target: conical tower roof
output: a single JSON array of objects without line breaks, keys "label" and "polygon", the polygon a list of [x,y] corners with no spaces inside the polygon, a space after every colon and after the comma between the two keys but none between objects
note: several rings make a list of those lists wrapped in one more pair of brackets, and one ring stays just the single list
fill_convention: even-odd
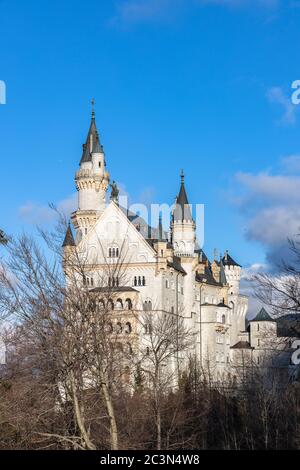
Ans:
[{"label": "conical tower roof", "polygon": [[185,189],[184,178],[184,174],[182,171],[181,176],[181,184],[178,196],[177,196],[175,204],[175,208],[173,214],[173,220],[176,221],[193,221],[191,210],[188,200],[187,194]]}]

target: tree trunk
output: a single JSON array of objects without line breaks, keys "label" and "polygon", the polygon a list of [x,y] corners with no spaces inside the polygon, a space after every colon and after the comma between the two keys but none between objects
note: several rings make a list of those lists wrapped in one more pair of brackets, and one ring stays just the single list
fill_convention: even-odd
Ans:
[{"label": "tree trunk", "polygon": [[111,450],[118,450],[118,431],[114,408],[113,404],[107,384],[104,374],[101,370],[100,373],[100,379],[101,389],[104,399],[107,412],[110,422],[110,434]]},{"label": "tree trunk", "polygon": [[90,439],[84,423],[84,419],[81,412],[76,391],[76,383],[73,371],[70,372],[70,377],[72,393],[73,402],[76,420],[77,423],[81,434],[81,436],[88,450],[96,450],[96,448]]}]

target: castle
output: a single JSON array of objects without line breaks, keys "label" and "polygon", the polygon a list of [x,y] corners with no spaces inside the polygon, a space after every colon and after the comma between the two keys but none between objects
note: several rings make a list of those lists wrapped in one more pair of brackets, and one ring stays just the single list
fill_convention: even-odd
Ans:
[{"label": "castle", "polygon": [[262,365],[268,352],[273,350],[274,341],[278,344],[276,323],[264,310],[246,327],[246,317],[248,306],[248,298],[240,293],[241,267],[227,251],[220,258],[210,261],[196,240],[196,226],[189,203],[183,173],[171,220],[169,233],[164,232],[160,218],[157,228],[153,228],[144,220],[119,204],[117,187],[113,182],[110,201],[107,196],[111,176],[107,170],[104,150],[97,130],[94,110],[87,138],[84,145],[79,169],[76,173],[75,180],[78,193],[78,209],[70,216],[76,235],[69,225],[63,245],[65,252],[76,246],[86,254],[87,261],[83,283],[101,299],[101,293],[105,287],[99,283],[99,274],[107,266],[118,262],[121,257],[126,272],[121,281],[118,276],[107,279],[117,296],[111,303],[111,309],[116,313],[112,328],[129,337],[133,329],[129,320],[133,306],[136,312],[161,312],[182,317],[187,328],[192,331],[194,340],[190,352],[195,355],[203,368],[209,368],[217,379],[230,376],[246,360]]}]

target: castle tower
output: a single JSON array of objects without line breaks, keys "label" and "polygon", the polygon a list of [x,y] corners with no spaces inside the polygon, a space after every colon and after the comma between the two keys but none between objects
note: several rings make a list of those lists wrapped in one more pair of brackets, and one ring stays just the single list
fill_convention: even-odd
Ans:
[{"label": "castle tower", "polygon": [[245,321],[247,309],[247,304],[246,299],[239,295],[241,275],[241,266],[229,255],[228,251],[226,251],[222,260],[227,281],[229,287],[228,292],[228,304],[231,308],[230,313],[232,327],[231,330],[231,343],[234,344],[238,341],[240,333],[245,330]]},{"label": "castle tower", "polygon": [[239,295],[239,291],[241,275],[241,266],[229,255],[228,251],[226,251],[222,260],[222,261],[225,271],[226,278],[230,287],[229,295],[237,296]]},{"label": "castle tower", "polygon": [[106,193],[109,183],[109,174],[106,170],[105,155],[100,140],[96,125],[94,107],[92,113],[91,122],[86,142],[83,146],[83,151],[79,169],[76,173],[75,180],[78,193],[78,210],[72,216],[72,221],[75,228],[80,230],[82,235],[86,234],[89,228],[94,225],[96,221],[105,209],[106,203]]},{"label": "castle tower", "polygon": [[178,256],[194,256],[196,236],[196,227],[193,219],[184,184],[184,175],[182,171],[181,176],[181,184],[179,193],[176,199],[171,228],[172,236],[172,240],[174,247],[174,254]]}]

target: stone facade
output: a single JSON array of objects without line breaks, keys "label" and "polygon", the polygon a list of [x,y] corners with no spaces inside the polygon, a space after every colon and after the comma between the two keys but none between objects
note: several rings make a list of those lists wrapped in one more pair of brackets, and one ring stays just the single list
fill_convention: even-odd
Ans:
[{"label": "stone facade", "polygon": [[[132,309],[136,312],[152,311],[154,315],[163,313],[182,316],[186,325],[193,333],[194,340],[189,352],[196,355],[203,368],[211,369],[216,379],[231,376],[242,355],[257,362],[261,349],[270,349],[270,345],[260,336],[265,328],[260,329],[257,322],[252,322],[246,332],[246,317],[249,299],[240,293],[241,268],[227,252],[219,258],[210,262],[202,248],[198,247],[196,236],[196,225],[189,206],[183,174],[168,235],[162,230],[161,221],[158,228],[150,228],[146,222],[119,205],[116,188],[114,186],[114,196],[108,203],[106,195],[109,185],[110,177],[106,167],[105,154],[101,144],[93,114],[79,169],[76,174],[75,179],[78,192],[78,209],[72,214],[71,218],[76,234],[75,238],[69,226],[64,245],[65,251],[70,250],[76,245],[78,250],[86,256],[85,275],[84,283],[100,297],[107,281],[117,294],[114,307],[114,327],[123,328],[125,333],[137,337],[146,333],[131,327]],[[109,278],[104,283],[102,274],[108,266],[115,266],[117,262],[122,264],[122,275],[117,278]],[[273,339],[276,338],[276,328],[272,320],[267,324]]]}]

